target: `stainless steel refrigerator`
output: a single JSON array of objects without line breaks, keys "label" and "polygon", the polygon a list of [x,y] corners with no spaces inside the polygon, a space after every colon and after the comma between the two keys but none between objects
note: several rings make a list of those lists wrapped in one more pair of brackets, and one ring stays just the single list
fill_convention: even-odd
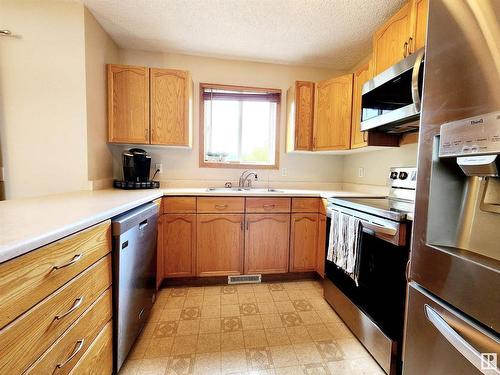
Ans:
[{"label": "stainless steel refrigerator", "polygon": [[500,0],[430,0],[423,95],[418,156],[417,198],[411,251],[410,278],[407,300],[403,369],[405,375],[460,374],[499,374],[500,355],[500,117]]}]

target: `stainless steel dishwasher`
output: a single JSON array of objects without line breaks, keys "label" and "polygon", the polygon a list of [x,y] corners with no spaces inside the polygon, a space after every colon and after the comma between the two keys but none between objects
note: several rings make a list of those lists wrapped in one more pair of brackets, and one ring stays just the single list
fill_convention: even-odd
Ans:
[{"label": "stainless steel dishwasher", "polygon": [[115,372],[119,371],[137,337],[145,325],[155,299],[156,245],[159,206],[154,203],[148,203],[114,218],[112,222],[113,244],[113,283],[114,305],[114,352]]}]

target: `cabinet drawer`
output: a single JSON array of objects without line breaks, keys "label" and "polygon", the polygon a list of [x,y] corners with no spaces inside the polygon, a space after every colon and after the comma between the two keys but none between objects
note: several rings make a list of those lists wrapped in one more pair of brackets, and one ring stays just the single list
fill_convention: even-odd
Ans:
[{"label": "cabinet drawer", "polygon": [[105,375],[111,374],[113,370],[113,359],[112,320],[106,324],[89,348],[84,354],[80,360],[75,366],[70,373],[76,375],[88,374]]},{"label": "cabinet drawer", "polygon": [[88,308],[80,318],[25,372],[28,374],[52,374],[57,371],[57,375],[64,374],[68,374],[85,352],[90,346],[104,326],[112,318],[112,294],[110,287],[98,299],[93,305]]},{"label": "cabinet drawer", "polygon": [[112,283],[111,263],[111,255],[109,254],[38,304],[0,331],[0,374],[19,373],[23,371],[37,359],[76,320]]},{"label": "cabinet drawer", "polygon": [[314,213],[318,212],[319,206],[319,198],[292,198],[292,212],[295,212]]},{"label": "cabinet drawer", "polygon": [[0,264],[0,316],[0,329],[56,290],[99,259],[111,251],[111,241],[110,220],[90,228],[67,237],[9,261]]},{"label": "cabinet drawer", "polygon": [[246,212],[251,213],[286,213],[290,212],[291,202],[291,198],[246,198]]},{"label": "cabinet drawer", "polygon": [[163,204],[162,213],[196,213],[196,197],[168,197],[163,199]]},{"label": "cabinet drawer", "polygon": [[197,200],[197,212],[202,213],[219,213],[223,212],[240,213],[244,213],[245,203],[245,198],[241,197],[199,197]]}]

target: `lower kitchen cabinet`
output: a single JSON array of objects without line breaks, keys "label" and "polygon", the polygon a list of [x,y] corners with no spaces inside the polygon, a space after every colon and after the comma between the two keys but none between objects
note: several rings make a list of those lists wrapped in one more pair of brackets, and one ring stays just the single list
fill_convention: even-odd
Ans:
[{"label": "lower kitchen cabinet", "polygon": [[196,272],[196,214],[165,214],[161,216],[160,227],[160,244],[158,257],[158,261],[162,263],[158,271],[162,273],[161,280],[165,277],[184,277],[195,276]]},{"label": "lower kitchen cabinet", "polygon": [[290,214],[246,214],[246,220],[245,249],[245,274],[285,273],[288,272],[289,254]]},{"label": "lower kitchen cabinet", "polygon": [[197,276],[214,276],[237,275],[243,273],[244,222],[244,214],[197,214],[197,260]]},{"label": "lower kitchen cabinet", "polygon": [[317,262],[316,263],[318,244],[318,223],[319,219],[317,213],[293,213],[291,216],[291,233],[290,256],[290,272],[296,272],[315,271]]}]

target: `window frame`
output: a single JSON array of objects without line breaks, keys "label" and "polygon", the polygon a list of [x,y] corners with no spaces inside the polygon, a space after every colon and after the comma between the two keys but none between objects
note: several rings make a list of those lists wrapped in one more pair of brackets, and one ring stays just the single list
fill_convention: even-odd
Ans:
[{"label": "window frame", "polygon": [[[199,92],[199,167],[209,168],[252,169],[279,169],[280,141],[281,104],[282,98],[282,90],[278,89],[257,87],[234,85],[215,84],[207,83],[200,83]],[[203,93],[205,88],[210,88],[224,90],[276,93],[279,94],[280,99],[276,104],[275,144],[275,155],[273,164],[234,163],[222,163],[205,161],[205,122],[204,113],[205,101],[203,98]]]}]

